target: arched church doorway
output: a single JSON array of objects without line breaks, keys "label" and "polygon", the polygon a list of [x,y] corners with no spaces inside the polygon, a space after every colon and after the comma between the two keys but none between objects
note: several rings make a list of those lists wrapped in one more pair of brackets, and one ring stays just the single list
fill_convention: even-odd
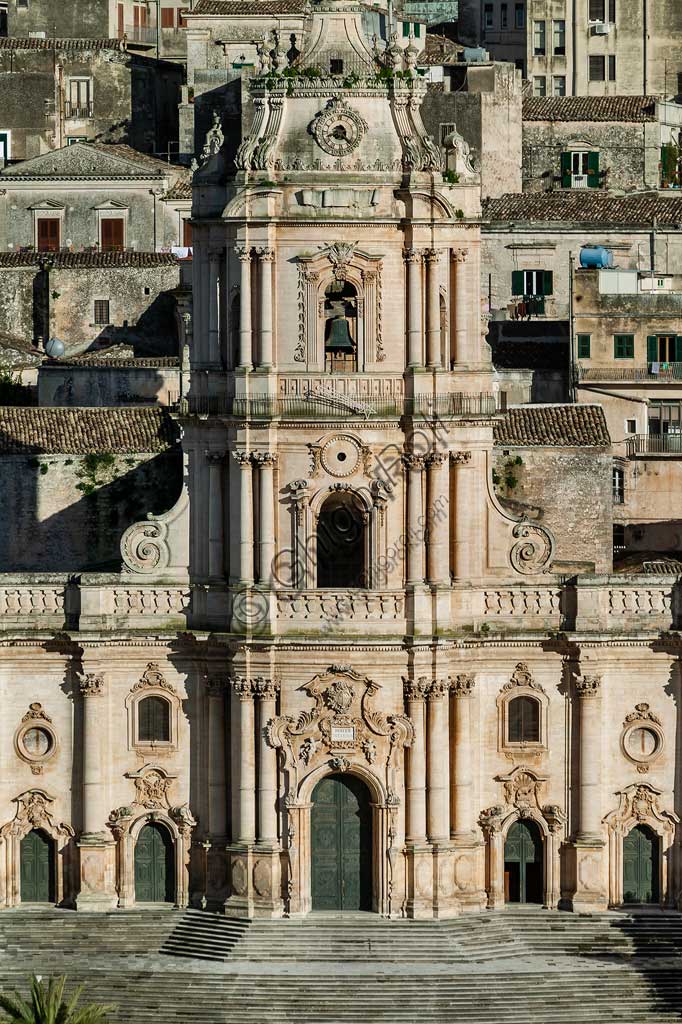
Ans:
[{"label": "arched church doorway", "polygon": [[530,820],[520,820],[513,823],[507,834],[504,851],[505,891],[505,901],[509,903],[542,903],[544,886],[543,855],[543,845],[541,833],[536,823]]},{"label": "arched church doorway", "polygon": [[345,775],[330,775],[318,783],[312,794],[311,833],[312,885],[312,909],[320,911],[362,911],[371,909],[372,846],[370,797],[366,785],[355,776]]},{"label": "arched church doorway", "polygon": [[42,829],[31,830],[21,841],[20,848],[20,891],[22,903],[55,903],[55,850],[53,841]]},{"label": "arched church doorway", "polygon": [[624,839],[623,844],[623,900],[627,903],[659,903],[659,838],[647,825],[636,825]]},{"label": "arched church doorway", "polygon": [[322,505],[317,524],[317,586],[321,588],[357,588],[366,586],[365,547],[365,525],[363,521],[363,511],[359,506],[357,497],[351,492],[333,492]]},{"label": "arched church doorway", "polygon": [[139,834],[135,847],[134,859],[135,893],[136,902],[174,903],[174,874],[175,858],[172,838],[167,828],[156,822],[150,822],[143,827]]}]

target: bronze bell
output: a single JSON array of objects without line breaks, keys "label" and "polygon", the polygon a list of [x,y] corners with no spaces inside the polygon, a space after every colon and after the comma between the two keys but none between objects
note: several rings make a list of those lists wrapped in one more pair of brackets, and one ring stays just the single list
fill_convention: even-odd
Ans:
[{"label": "bronze bell", "polygon": [[328,333],[326,343],[326,349],[331,352],[346,353],[353,353],[354,347],[347,320],[342,317],[338,317],[328,322]]}]

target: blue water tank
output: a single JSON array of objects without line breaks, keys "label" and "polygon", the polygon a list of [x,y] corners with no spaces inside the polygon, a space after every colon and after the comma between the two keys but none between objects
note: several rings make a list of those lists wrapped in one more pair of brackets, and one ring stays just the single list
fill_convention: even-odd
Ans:
[{"label": "blue water tank", "polygon": [[581,248],[580,257],[580,267],[587,269],[608,269],[613,267],[613,253],[602,245],[586,245]]}]

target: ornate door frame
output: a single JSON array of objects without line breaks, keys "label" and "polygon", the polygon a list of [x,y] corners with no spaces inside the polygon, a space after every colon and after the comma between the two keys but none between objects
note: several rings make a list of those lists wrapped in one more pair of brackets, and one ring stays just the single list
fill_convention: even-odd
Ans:
[{"label": "ornate door frame", "polygon": [[52,841],[55,861],[55,905],[59,906],[70,900],[69,872],[75,870],[76,859],[70,848],[75,833],[70,825],[54,820],[54,799],[43,789],[34,789],[25,792],[13,799],[17,806],[15,818],[0,828],[0,907],[15,907],[21,904],[20,881],[20,858],[21,840],[32,830],[39,829],[46,833]]},{"label": "ornate door frame", "polygon": [[680,820],[676,813],[660,807],[662,791],[649,783],[633,783],[615,794],[619,800],[617,808],[607,814],[603,820],[608,830],[609,858],[609,906],[619,907],[623,905],[623,845],[625,837],[636,824],[647,824],[659,839],[659,902],[662,907],[676,907],[680,897],[680,873],[679,852],[674,843],[675,836]]}]

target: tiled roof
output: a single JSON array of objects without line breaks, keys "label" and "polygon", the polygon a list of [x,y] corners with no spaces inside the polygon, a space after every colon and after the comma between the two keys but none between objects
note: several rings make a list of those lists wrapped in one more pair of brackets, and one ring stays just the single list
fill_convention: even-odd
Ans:
[{"label": "tiled roof", "polygon": [[682,197],[674,196],[668,198],[656,192],[636,193],[623,196],[616,196],[597,189],[568,189],[542,193],[512,193],[488,200],[483,207],[483,220],[493,222],[569,222],[609,226],[618,225],[646,225],[649,229],[655,217],[659,226],[682,227]]},{"label": "tiled roof", "polygon": [[603,447],[611,445],[602,406],[593,405],[532,405],[511,407],[494,425],[494,442],[498,447],[515,446],[580,447]]},{"label": "tiled roof", "polygon": [[82,38],[34,38],[0,37],[0,50],[22,51],[31,50],[54,50],[89,51],[111,50],[126,51],[126,44],[124,40],[99,38],[94,39]]},{"label": "tiled roof", "polygon": [[563,97],[526,97],[523,103],[523,121],[594,122],[640,122],[656,120],[656,97],[648,96],[606,96],[602,97],[567,96]]},{"label": "tiled roof", "polygon": [[144,269],[178,265],[178,258],[173,253],[129,252],[92,252],[74,253],[65,251],[57,252],[31,252],[8,252],[0,253],[0,269],[38,266],[47,261],[54,269],[81,268],[133,268]]},{"label": "tiled roof", "polygon": [[189,172],[169,164],[165,161],[155,157],[148,153],[141,152],[127,145],[119,143],[106,143],[88,142],[84,144],[105,154],[113,154],[140,164],[146,168],[153,170],[158,174],[164,174],[168,175],[171,173],[185,175]]},{"label": "tiled roof", "polygon": [[192,184],[191,180],[180,180],[175,183],[168,191],[160,197],[164,200],[179,200],[192,199]]},{"label": "tiled roof", "polygon": [[419,54],[417,63],[421,66],[438,65],[457,62],[458,53],[456,44],[449,39],[432,33],[426,33],[424,50]]},{"label": "tiled roof", "polygon": [[167,412],[157,407],[124,408],[12,407],[0,407],[0,454],[68,454],[154,452],[166,451],[177,443],[177,430]]},{"label": "tiled roof", "polygon": [[229,17],[237,15],[256,16],[274,16],[286,14],[305,14],[309,5],[305,0],[198,0],[192,11],[187,13],[191,16],[220,16]]}]

